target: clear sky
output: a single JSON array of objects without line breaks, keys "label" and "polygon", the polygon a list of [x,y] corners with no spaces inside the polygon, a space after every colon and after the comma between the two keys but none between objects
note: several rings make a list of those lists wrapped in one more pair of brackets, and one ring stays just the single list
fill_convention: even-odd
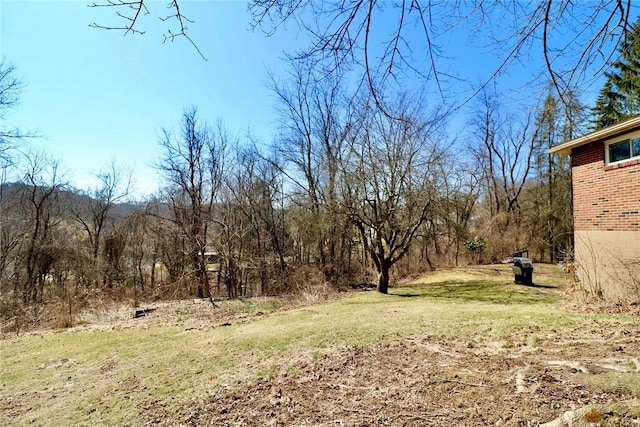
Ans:
[{"label": "clear sky", "polygon": [[[147,34],[123,36],[122,32],[90,28],[91,23],[123,25],[108,8],[89,8],[90,0],[58,1],[0,0],[0,55],[16,66],[16,75],[26,83],[19,106],[8,116],[9,124],[36,131],[40,136],[31,142],[53,154],[67,170],[70,184],[86,190],[95,184],[92,176],[111,162],[133,169],[137,193],[146,196],[157,189],[158,178],[152,165],[161,155],[158,143],[161,128],[177,128],[184,108],[197,107],[201,118],[213,123],[220,118],[230,132],[237,135],[249,131],[264,142],[270,142],[277,128],[273,96],[267,86],[268,70],[279,76],[288,68],[282,52],[302,49],[308,44],[291,24],[288,31],[281,29],[269,38],[260,31],[250,31],[250,18],[245,1],[180,1],[183,14],[197,22],[188,25],[190,35],[207,59],[203,60],[184,38],[162,44],[163,35],[173,24],[158,19],[166,12],[167,0],[147,1],[152,15],[143,17],[139,27]],[[471,32],[458,36],[452,35],[442,40],[450,60],[445,71],[463,75],[468,85],[455,87],[463,98],[469,88],[482,82],[495,70],[498,52],[489,53],[469,46],[477,36]],[[500,79],[500,92],[517,91],[533,79],[540,68],[540,58],[532,55],[521,60]]]},{"label": "clear sky", "polygon": [[184,38],[162,44],[163,35],[170,24],[159,21],[167,2],[161,1],[149,2],[153,16],[144,17],[141,27],[147,34],[122,36],[122,32],[90,28],[90,23],[109,24],[122,22],[113,18],[112,10],[87,7],[88,1],[58,1],[0,0],[0,54],[16,67],[16,76],[26,83],[18,106],[8,117],[11,124],[37,132],[41,137],[31,141],[60,159],[73,186],[87,188],[93,185],[92,175],[112,162],[135,169],[134,178],[139,193],[150,193],[158,187],[156,173],[151,166],[161,156],[157,141],[162,129],[176,127],[185,108],[196,105],[201,118],[213,123],[220,118],[231,133],[238,134],[249,130],[259,138],[270,138],[274,130],[273,97],[267,87],[269,69],[277,73],[284,69],[283,50],[296,48],[298,43],[295,33],[280,32],[271,37],[249,30],[250,17],[245,2],[181,2],[182,12],[196,22],[189,25],[189,32],[208,61],[204,61]]}]

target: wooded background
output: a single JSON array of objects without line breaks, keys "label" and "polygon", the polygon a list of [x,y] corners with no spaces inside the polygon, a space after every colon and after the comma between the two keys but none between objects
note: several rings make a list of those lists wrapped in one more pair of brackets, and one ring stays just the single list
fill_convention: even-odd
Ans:
[{"label": "wooded background", "polygon": [[[190,108],[165,129],[158,141],[162,155],[156,165],[163,179],[163,191],[133,200],[128,172],[112,162],[98,175],[100,184],[94,188],[71,188],[59,172],[61,166],[47,155],[29,148],[29,136],[3,122],[0,144],[0,301],[3,318],[10,318],[29,306],[53,301],[64,302],[70,310],[90,298],[131,299],[198,297],[205,298],[272,295],[314,287],[344,287],[373,283],[385,294],[393,281],[440,267],[503,261],[522,248],[537,262],[572,262],[571,159],[547,154],[548,147],[639,113],[637,81],[640,69],[636,28],[627,28],[625,19],[620,44],[594,108],[582,104],[578,91],[557,85],[553,69],[544,101],[523,113],[504,106],[499,91],[488,86],[479,91],[462,130],[452,135],[448,126],[452,112],[444,105],[384,83],[387,74],[374,76],[368,63],[359,84],[352,65],[318,67],[317,50],[291,59],[290,74],[271,80],[281,130],[275,141],[256,141],[249,136],[239,137],[226,129],[222,121],[212,123]],[[22,84],[12,64],[0,63],[0,119],[16,104]],[[266,4],[262,18],[275,9]]]}]

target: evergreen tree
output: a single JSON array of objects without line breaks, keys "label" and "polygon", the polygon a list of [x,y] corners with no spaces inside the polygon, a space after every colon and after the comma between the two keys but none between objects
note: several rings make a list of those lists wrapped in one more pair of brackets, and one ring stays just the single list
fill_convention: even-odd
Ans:
[{"label": "evergreen tree", "polygon": [[596,104],[592,111],[594,118],[592,122],[596,130],[636,115],[640,113],[640,18],[629,32],[628,31],[619,50],[620,54],[619,58],[611,64],[612,71],[605,74],[607,79],[599,94]]},{"label": "evergreen tree", "polygon": [[592,113],[594,116],[593,122],[595,130],[597,130],[613,124],[627,118],[623,108],[624,100],[624,96],[617,92],[609,76],[603,88],[601,89],[594,108],[592,109]]}]

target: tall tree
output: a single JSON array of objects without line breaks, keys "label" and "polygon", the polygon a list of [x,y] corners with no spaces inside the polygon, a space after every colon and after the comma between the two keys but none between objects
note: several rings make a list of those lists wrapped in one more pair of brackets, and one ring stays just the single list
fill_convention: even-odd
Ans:
[{"label": "tall tree", "polygon": [[282,186],[283,182],[283,175],[276,159],[265,159],[258,151],[257,147],[254,142],[251,146],[238,149],[236,155],[235,168],[228,181],[228,185],[238,210],[245,216],[252,229],[250,243],[253,264],[259,266],[260,286],[262,292],[268,291],[268,277],[274,266],[270,259],[277,260],[276,264],[280,279],[284,278],[284,273],[287,267],[286,257],[287,251],[287,238],[284,219],[285,210]]},{"label": "tall tree", "polygon": [[476,116],[472,118],[471,124],[472,138],[476,140],[472,147],[472,152],[482,172],[487,194],[490,201],[490,212],[492,216],[507,212],[512,212],[519,209],[519,198],[531,172],[533,153],[537,139],[537,130],[532,124],[532,118],[530,114],[526,114],[520,121],[513,115],[505,115],[498,99],[498,95],[484,92],[481,99],[480,106],[476,111]]},{"label": "tall tree", "polygon": [[5,120],[10,110],[16,106],[23,84],[15,75],[15,67],[0,59],[0,283],[4,284],[8,283],[5,273],[13,276],[14,272],[9,272],[10,258],[15,248],[19,245],[21,237],[20,228],[13,223],[18,219],[11,213],[15,211],[15,200],[6,199],[7,184],[14,166],[12,151],[16,142],[26,135],[19,130],[6,125]]},{"label": "tall tree", "polygon": [[213,208],[222,183],[225,165],[225,157],[227,149],[228,135],[220,123],[214,132],[208,125],[199,123],[196,108],[183,112],[180,134],[176,136],[171,132],[165,129],[160,144],[163,150],[163,156],[157,167],[164,176],[168,184],[167,201],[171,209],[171,215],[168,219],[177,227],[183,240],[183,249],[197,283],[197,293],[199,297],[207,297],[213,302],[207,274],[205,253],[207,249],[209,227],[213,219]]},{"label": "tall tree", "polygon": [[98,186],[89,192],[81,200],[74,210],[74,217],[82,227],[87,234],[92,257],[97,260],[104,231],[109,221],[114,221],[110,216],[115,205],[124,201],[129,194],[130,190],[130,180],[131,174],[124,171],[113,162],[109,166],[96,175],[99,182]]},{"label": "tall tree", "polygon": [[599,129],[635,115],[640,114],[640,18],[633,27],[625,32],[625,36],[619,48],[619,58],[611,64],[611,71],[606,74],[606,81],[598,96],[595,106],[592,110],[594,117],[593,122],[595,129]]},{"label": "tall tree", "polygon": [[309,213],[298,228],[301,244],[308,248],[307,252],[321,267],[330,281],[335,282],[343,269],[342,253],[346,224],[340,210],[338,187],[340,176],[340,163],[345,147],[347,138],[354,124],[350,115],[352,110],[348,104],[344,82],[340,76],[322,79],[314,73],[308,61],[294,62],[290,81],[283,84],[274,84],[273,88],[279,101],[282,124],[282,130],[277,151],[288,171],[287,175],[295,189],[293,200]]},{"label": "tall tree", "polygon": [[594,107],[591,112],[595,116],[592,120],[595,130],[600,129],[618,122],[626,118],[623,105],[624,101],[624,96],[618,92],[616,90],[611,80],[607,79],[604,86],[600,91]]},{"label": "tall tree", "polygon": [[572,101],[569,105],[559,103],[556,97],[550,92],[545,99],[536,116],[537,138],[534,163],[535,183],[530,189],[529,205],[524,214],[529,222],[533,241],[538,243],[540,257],[548,259],[551,263],[556,262],[559,257],[572,251],[571,173],[569,158],[549,154],[548,149],[564,141],[574,138],[584,125],[584,107],[571,92]]},{"label": "tall tree", "polygon": [[438,176],[438,164],[441,158],[442,147],[437,144],[442,117],[435,113],[429,120],[425,118],[418,105],[406,99],[400,99],[391,117],[375,107],[365,108],[361,130],[352,140],[349,152],[344,161],[345,174],[343,190],[347,212],[352,222],[359,231],[362,244],[374,263],[378,276],[377,290],[382,293],[388,293],[391,267],[407,254],[421,226],[434,211],[435,192],[439,184],[433,180]]},{"label": "tall tree", "polygon": [[18,102],[20,93],[24,85],[15,75],[16,71],[14,66],[8,63],[4,59],[0,59],[0,168],[5,169],[10,161],[9,150],[14,147],[15,142],[28,135],[28,134],[16,128],[5,125],[6,116],[11,109],[15,107]]},{"label": "tall tree", "polygon": [[9,279],[16,274],[10,267],[12,263],[11,259],[22,239],[22,233],[19,225],[21,221],[12,214],[16,212],[15,198],[6,198],[7,186],[13,164],[11,153],[13,142],[21,136],[20,132],[5,125],[4,121],[8,113],[17,103],[22,84],[15,76],[15,67],[0,59],[0,290],[9,283]]},{"label": "tall tree", "polygon": [[487,254],[489,260],[499,260],[528,243],[528,237],[521,230],[523,209],[522,198],[533,172],[535,148],[538,141],[538,129],[535,125],[534,114],[528,111],[521,115],[511,111],[507,112],[501,104],[497,94],[484,92],[468,128],[471,133],[469,147],[472,155],[476,163],[482,186],[480,207],[485,209],[476,217],[477,234],[483,235],[487,242]]},{"label": "tall tree", "polygon": [[26,220],[25,237],[22,247],[22,254],[18,267],[21,271],[22,297],[24,303],[33,302],[41,302],[43,298],[43,290],[47,275],[51,269],[55,260],[55,255],[52,251],[57,243],[54,239],[54,230],[64,220],[62,208],[59,202],[60,191],[66,184],[62,181],[58,163],[50,160],[42,151],[26,155],[27,167],[20,190],[21,213]]}]

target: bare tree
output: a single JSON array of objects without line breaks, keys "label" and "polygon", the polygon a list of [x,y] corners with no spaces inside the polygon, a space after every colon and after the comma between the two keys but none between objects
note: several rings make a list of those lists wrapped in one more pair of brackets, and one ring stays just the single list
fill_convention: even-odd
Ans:
[{"label": "bare tree", "polygon": [[[185,244],[184,234],[178,226],[172,220],[172,209],[170,203],[164,203],[170,201],[169,197],[165,195],[158,198],[153,199],[145,206],[145,214],[150,218],[147,218],[147,230],[150,238],[153,243],[151,271],[151,287],[158,283],[162,284],[166,282],[178,285],[173,294],[186,295],[190,290],[189,288],[183,289],[179,287],[181,280],[189,270],[189,260],[185,261]],[[163,267],[156,269],[156,263],[160,263]]]},{"label": "bare tree", "polygon": [[14,156],[17,142],[26,137],[34,135],[6,125],[5,121],[9,111],[17,105],[20,93],[24,85],[16,76],[15,67],[0,58],[0,283],[6,286],[18,273],[16,266],[16,251],[23,242],[24,230],[21,226],[22,219],[14,214],[18,209],[17,197],[13,197],[17,187],[9,189],[8,184],[10,178],[15,171]]},{"label": "bare tree", "polygon": [[207,249],[209,225],[215,220],[213,213],[213,207],[222,184],[228,140],[228,135],[220,123],[214,132],[206,125],[199,123],[195,109],[189,109],[183,115],[180,134],[176,137],[166,129],[160,143],[164,152],[163,157],[157,166],[166,179],[168,185],[167,200],[171,209],[171,215],[168,219],[177,227],[184,242],[184,250],[197,282],[197,292],[199,297],[208,297],[213,302],[207,274],[205,253]]},{"label": "bare tree", "polygon": [[25,239],[21,246],[21,256],[19,262],[19,274],[21,278],[18,283],[21,287],[23,303],[42,301],[45,280],[55,261],[55,255],[52,251],[57,243],[54,239],[54,231],[64,218],[64,214],[58,201],[61,189],[66,185],[61,179],[58,163],[50,160],[48,156],[40,152],[26,154],[27,168],[19,191],[21,215],[23,215],[25,227]]},{"label": "bare tree", "polygon": [[306,61],[292,62],[293,70],[290,82],[283,84],[274,83],[273,89],[278,98],[282,124],[282,130],[277,151],[282,161],[281,166],[294,187],[293,199],[311,216],[302,220],[313,225],[307,229],[302,223],[298,229],[302,244],[308,248],[308,255],[314,246],[313,254],[329,280],[335,281],[342,269],[341,251],[346,223],[342,214],[338,191],[340,176],[340,164],[348,136],[353,126],[350,107],[343,81],[338,75],[320,81]]},{"label": "bare tree", "polygon": [[223,283],[229,297],[233,298],[246,295],[247,290],[246,275],[249,265],[256,260],[251,255],[250,241],[253,237],[251,220],[242,211],[230,186],[226,186],[221,193],[221,199],[216,208],[215,237],[211,239],[215,244],[220,265],[218,271],[218,287]]},{"label": "bare tree", "polygon": [[[444,254],[453,256],[454,265],[459,266],[463,244],[470,236],[470,230],[480,191],[480,176],[469,163],[460,158],[449,155],[438,164],[439,172],[438,200],[436,204],[435,215],[429,219],[424,245],[433,245],[437,253],[441,250],[440,243],[441,239],[445,247]],[[426,259],[433,269],[433,264],[425,252]]]},{"label": "bare tree", "polygon": [[497,96],[484,92],[475,117],[471,119],[470,127],[475,141],[472,145],[471,149],[482,172],[490,207],[490,212],[492,216],[506,212],[510,212],[520,209],[519,200],[520,196],[533,168],[533,155],[537,142],[539,129],[533,125],[533,118],[531,114],[525,115],[524,121],[520,122],[513,116],[504,115]]},{"label": "bare tree", "polygon": [[391,267],[408,252],[421,226],[434,211],[436,196],[438,169],[442,147],[435,143],[444,118],[436,114],[427,120],[415,104],[406,99],[400,99],[393,114],[396,119],[383,114],[378,108],[368,109],[363,117],[362,130],[352,141],[349,154],[345,161],[344,195],[346,207],[352,222],[359,230],[362,243],[375,265],[378,276],[377,290],[382,293],[388,293]]},{"label": "bare tree", "polygon": [[19,95],[24,85],[15,75],[15,67],[4,60],[0,58],[0,167],[3,172],[11,163],[9,152],[14,147],[16,142],[25,137],[32,135],[15,128],[5,126],[4,122],[9,111],[18,104]]},{"label": "bare tree", "polygon": [[146,207],[139,206],[127,214],[122,223],[120,232],[126,239],[125,252],[123,256],[125,260],[125,265],[124,267],[127,272],[127,280],[134,292],[134,303],[137,304],[139,295],[138,287],[141,292],[148,290],[155,291],[155,273],[158,249],[159,246],[158,241],[150,232],[154,222],[158,219],[147,214]]},{"label": "bare tree", "polygon": [[76,220],[82,227],[86,231],[89,242],[91,254],[95,260],[98,258],[103,233],[110,220],[112,227],[114,218],[110,216],[115,205],[126,200],[130,192],[131,172],[126,172],[115,164],[115,162],[111,162],[110,166],[95,175],[99,182],[98,186],[86,193],[79,204],[74,207],[74,216]]},{"label": "bare tree", "polygon": [[259,277],[261,293],[274,291],[268,284],[271,279],[282,280],[287,267],[286,257],[287,243],[287,235],[286,231],[283,187],[283,176],[276,160],[266,158],[260,154],[255,142],[250,147],[238,148],[236,155],[235,168],[228,178],[228,188],[235,202],[236,210],[244,215],[252,230],[249,236],[247,255],[251,258],[251,264],[257,268]]},{"label": "bare tree", "polygon": [[583,109],[573,94],[566,95],[571,101],[570,105],[560,103],[551,91],[537,111],[529,110],[519,117],[505,111],[496,94],[484,93],[468,128],[470,132],[468,146],[476,163],[481,181],[481,200],[480,207],[486,209],[485,213],[476,216],[477,232],[485,235],[489,242],[490,259],[498,259],[526,246],[530,248],[532,255],[554,261],[560,252],[571,252],[571,223],[570,166],[568,159],[558,160],[548,155],[547,148],[570,138],[584,122],[581,116]]}]

